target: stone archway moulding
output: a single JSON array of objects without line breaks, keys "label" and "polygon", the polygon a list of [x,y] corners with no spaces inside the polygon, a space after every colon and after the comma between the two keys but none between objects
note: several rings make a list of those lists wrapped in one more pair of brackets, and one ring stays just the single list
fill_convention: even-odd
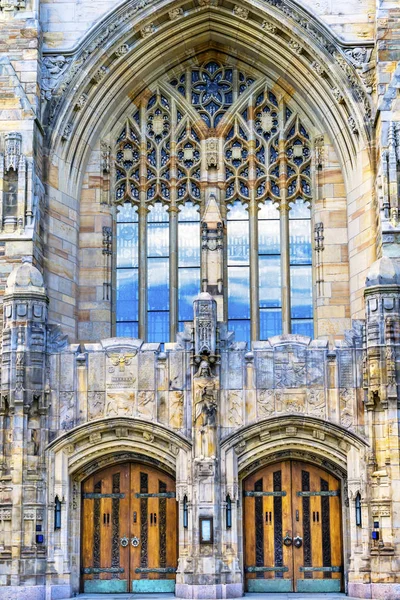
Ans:
[{"label": "stone archway moulding", "polygon": [[175,475],[177,458],[181,450],[185,453],[190,451],[191,445],[189,441],[181,435],[160,425],[141,420],[124,417],[119,417],[114,419],[100,419],[80,426],[68,432],[50,444],[47,449],[48,456],[53,457],[62,454],[68,457],[68,472],[69,476],[82,472],[85,466],[92,463],[101,457],[124,453],[132,453],[137,456],[142,456],[157,463],[160,467]]},{"label": "stone archway moulding", "polygon": [[[49,131],[51,151],[64,158],[76,170],[81,171],[83,157],[95,138],[110,126],[107,107],[113,105],[124,111],[126,102],[132,99],[132,81],[136,72],[139,87],[149,85],[149,75],[140,70],[158,61],[163,45],[171,46],[171,40],[176,36],[176,43],[172,44],[175,55],[180,56],[177,47],[180,35],[184,46],[186,36],[196,44],[196,37],[204,35],[205,27],[212,27],[216,35],[229,41],[232,36],[237,40],[237,49],[254,47],[259,55],[260,65],[264,59],[261,55],[264,48],[272,66],[277,64],[276,79],[298,77],[297,72],[309,78],[302,93],[309,98],[311,112],[330,115],[326,129],[333,139],[337,133],[342,138],[341,163],[345,166],[355,152],[353,137],[368,140],[371,114],[370,81],[360,75],[370,71],[363,68],[370,63],[371,49],[369,42],[361,46],[344,44],[313,16],[289,0],[268,0],[255,6],[243,0],[240,5],[226,0],[199,0],[197,5],[191,0],[183,7],[176,5],[176,0],[164,1],[130,0],[108,15],[92,29],[77,48],[69,51],[44,52],[43,94],[47,100],[44,118]],[[294,89],[301,88],[300,80],[288,82]],[[315,100],[309,89],[311,80],[315,88]],[[288,73],[288,65],[292,65],[292,74]],[[152,55],[157,47],[157,57]]]},{"label": "stone archway moulding", "polygon": [[355,467],[354,460],[356,456],[362,457],[368,447],[368,443],[364,439],[342,427],[317,418],[292,415],[288,416],[271,418],[246,427],[228,436],[221,442],[222,479],[226,485],[226,492],[234,498],[238,498],[239,488],[239,481],[262,466],[276,461],[294,458],[319,465],[343,479],[347,477],[353,479],[356,475],[353,471]]}]

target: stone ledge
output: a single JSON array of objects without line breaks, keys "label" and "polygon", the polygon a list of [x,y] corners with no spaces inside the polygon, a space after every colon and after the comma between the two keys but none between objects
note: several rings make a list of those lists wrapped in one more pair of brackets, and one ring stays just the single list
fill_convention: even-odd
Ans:
[{"label": "stone ledge", "polygon": [[400,600],[400,584],[382,584],[374,583],[370,584],[354,583],[348,583],[348,593],[351,597],[368,599],[391,600]]},{"label": "stone ledge", "polygon": [[204,585],[175,584],[175,597],[177,598],[207,600],[230,598],[239,598],[243,597],[243,586],[240,582],[235,584],[226,584]]},{"label": "stone ledge", "polygon": [[0,587],[1,592],[0,593],[1,600],[45,600],[45,586],[6,586],[1,588]]}]

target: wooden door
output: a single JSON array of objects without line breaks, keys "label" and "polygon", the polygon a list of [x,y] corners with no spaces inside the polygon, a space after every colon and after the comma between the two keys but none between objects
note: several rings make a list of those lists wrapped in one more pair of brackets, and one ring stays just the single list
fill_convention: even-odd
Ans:
[{"label": "wooden door", "polygon": [[318,467],[299,462],[285,461],[264,468],[244,480],[244,555],[247,592],[337,592],[341,590],[342,572],[341,518],[340,505],[340,485],[337,479]]},{"label": "wooden door", "polygon": [[152,467],[138,464],[123,464],[105,469],[89,477],[82,485],[82,589],[85,593],[174,592],[177,559],[177,513],[175,495],[175,482],[170,476]]}]

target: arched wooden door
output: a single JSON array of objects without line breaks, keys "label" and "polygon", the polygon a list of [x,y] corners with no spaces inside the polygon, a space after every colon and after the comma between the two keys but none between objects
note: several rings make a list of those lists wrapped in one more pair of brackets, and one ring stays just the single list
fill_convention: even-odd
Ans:
[{"label": "arched wooden door", "polygon": [[343,577],[341,521],[340,481],[319,467],[296,461],[286,461],[268,466],[249,476],[244,482],[244,524],[245,576],[248,592],[340,592]]},{"label": "arched wooden door", "polygon": [[165,473],[152,467],[139,464],[122,464],[107,468],[89,477],[82,485],[82,546],[81,551],[82,583],[81,590],[87,593],[146,592],[173,592],[175,587],[175,574],[177,563],[177,512],[175,494],[175,481]]}]

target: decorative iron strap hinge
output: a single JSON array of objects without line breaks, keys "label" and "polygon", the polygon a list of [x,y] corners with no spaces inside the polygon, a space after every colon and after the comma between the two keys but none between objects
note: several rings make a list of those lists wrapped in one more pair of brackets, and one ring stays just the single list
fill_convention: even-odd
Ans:
[{"label": "decorative iron strap hinge", "polygon": [[299,491],[297,492],[297,496],[303,497],[318,496],[340,496],[340,490],[334,490],[332,491],[318,491],[314,492],[306,491]]},{"label": "decorative iron strap hinge", "polygon": [[109,573],[124,573],[124,568],[118,567],[101,568],[89,567],[85,567],[87,568],[82,568],[82,573],[85,574],[90,574]]},{"label": "decorative iron strap hinge", "polygon": [[299,570],[301,571],[299,572],[333,572],[338,573],[342,572],[342,567],[340,566],[324,567],[306,567],[300,566]]},{"label": "decorative iron strap hinge", "polygon": [[245,567],[245,572],[249,573],[266,572],[286,572],[289,570],[288,567],[282,566],[284,567],[268,567],[248,566],[250,567]]},{"label": "decorative iron strap hinge", "polygon": [[176,569],[172,567],[166,567],[164,568],[137,568],[135,569],[135,573],[157,573],[172,574],[176,573]]},{"label": "decorative iron strap hinge", "polygon": [[243,493],[245,497],[257,497],[270,496],[279,497],[286,496],[286,491],[277,491],[273,492],[263,491],[244,491]]},{"label": "decorative iron strap hinge", "polygon": [[112,498],[117,498],[121,499],[125,498],[125,493],[83,493],[82,496],[83,499],[93,499]]},{"label": "decorative iron strap hinge", "polygon": [[135,493],[135,498],[175,498],[177,493],[173,492],[165,492],[163,493]]}]

